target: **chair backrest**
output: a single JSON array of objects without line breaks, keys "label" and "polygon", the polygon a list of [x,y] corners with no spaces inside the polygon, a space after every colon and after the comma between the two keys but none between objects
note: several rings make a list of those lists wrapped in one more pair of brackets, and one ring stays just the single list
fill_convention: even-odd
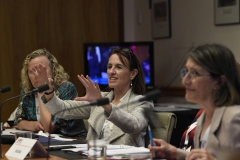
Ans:
[{"label": "chair backrest", "polygon": [[[154,112],[156,115],[157,120],[155,121],[160,124],[157,126],[161,126],[158,128],[152,128],[152,132],[153,138],[162,139],[167,142],[170,143],[172,132],[175,127],[176,129],[177,119],[177,118],[175,114],[174,113],[166,112]],[[147,135],[145,137],[145,141],[146,145],[145,146],[147,147],[149,143],[149,136],[147,131]]]}]

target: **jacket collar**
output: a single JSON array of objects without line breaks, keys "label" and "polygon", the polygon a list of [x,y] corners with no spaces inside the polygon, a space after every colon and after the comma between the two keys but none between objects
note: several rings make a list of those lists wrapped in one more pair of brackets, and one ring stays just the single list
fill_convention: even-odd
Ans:
[{"label": "jacket collar", "polygon": [[[215,140],[213,139],[217,140],[216,135],[215,137],[215,133],[220,126],[221,121],[222,119],[222,117],[226,108],[227,107],[217,107],[214,112],[213,115],[211,122],[210,130],[209,135],[210,135],[214,136],[212,137],[211,142]],[[200,116],[197,121],[197,128],[195,132],[194,138],[195,142],[194,146],[196,147],[194,148],[199,148],[200,137],[203,126],[203,124],[205,117],[206,113],[205,112],[205,110]],[[209,141],[209,138],[208,139]]]},{"label": "jacket collar", "polygon": [[[105,110],[101,107],[96,107],[91,111],[91,115],[88,121],[89,123],[95,131],[97,133],[98,139],[100,135],[105,121],[108,117],[108,116],[105,112]],[[109,138],[110,142],[115,139],[119,137],[125,133],[119,128],[114,125],[112,131],[113,132]],[[132,89],[130,88],[128,91],[120,100],[121,104],[123,101],[123,103],[127,102],[130,98]],[[109,98],[110,102],[112,100],[114,96],[114,92],[112,91],[111,91],[104,97]]]}]

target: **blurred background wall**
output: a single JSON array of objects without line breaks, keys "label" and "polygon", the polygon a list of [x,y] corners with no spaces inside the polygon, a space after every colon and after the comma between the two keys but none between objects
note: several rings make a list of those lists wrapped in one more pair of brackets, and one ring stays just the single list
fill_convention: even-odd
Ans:
[{"label": "blurred background wall", "polygon": [[[154,55],[155,87],[171,91],[171,94],[176,94],[180,90],[180,95],[184,96],[184,91],[179,74],[180,69],[184,66],[185,56],[191,47],[195,47],[200,44],[211,43],[219,43],[225,45],[231,49],[234,53],[238,62],[240,62],[240,56],[239,52],[240,48],[240,24],[216,26],[214,23],[214,1],[204,0],[187,0],[181,1],[171,0],[171,26],[172,35],[170,38],[160,39],[152,39],[151,6],[151,0],[0,0],[0,87],[8,85],[12,88],[12,91],[0,95],[0,103],[10,97],[17,96],[20,92],[20,71],[26,55],[39,48],[47,48],[58,60],[64,67],[71,77],[70,79],[76,86],[80,96],[84,95],[84,88],[77,78],[77,74],[84,73],[83,46],[83,42],[116,42],[123,41],[127,42],[142,41],[154,41]],[[2,121],[6,120],[9,115],[18,104],[18,98],[14,101],[8,102],[3,106]]]},{"label": "blurred background wall", "polygon": [[[170,0],[171,5],[170,9],[171,15],[171,27],[172,35],[170,38],[158,39],[152,39],[151,6],[151,0],[124,0],[124,41],[154,41],[155,85],[156,88],[161,88],[165,90],[173,91],[172,94],[178,93],[178,90],[184,91],[183,87],[181,83],[180,70],[185,64],[185,57],[190,48],[195,47],[201,44],[210,43],[220,43],[230,48],[233,52],[238,62],[240,62],[240,23],[237,24],[223,25],[216,26],[214,22],[214,0]],[[184,95],[183,91],[179,94]]]},{"label": "blurred background wall", "polygon": [[[85,90],[81,83],[77,80],[77,74],[84,74],[83,45],[84,42],[114,42],[123,41],[123,1],[119,0],[0,0],[0,83],[0,87],[9,85],[12,89],[9,93],[0,94],[0,104],[6,99],[20,94],[20,73],[23,61],[28,54],[39,48],[46,48],[57,58],[60,63],[70,75],[70,79],[76,86],[80,96],[84,94]],[[18,105],[18,98],[5,104],[2,109],[2,122],[6,121],[10,114]]]}]

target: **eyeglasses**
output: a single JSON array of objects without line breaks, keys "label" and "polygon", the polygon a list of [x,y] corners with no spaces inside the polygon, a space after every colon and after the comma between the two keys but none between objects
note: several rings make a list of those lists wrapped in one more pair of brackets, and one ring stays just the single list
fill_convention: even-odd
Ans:
[{"label": "eyeglasses", "polygon": [[182,80],[186,75],[187,77],[190,81],[192,81],[198,77],[205,76],[212,76],[210,75],[200,75],[198,72],[194,70],[190,70],[190,71],[185,68],[183,68],[183,70],[182,68],[180,72]]}]

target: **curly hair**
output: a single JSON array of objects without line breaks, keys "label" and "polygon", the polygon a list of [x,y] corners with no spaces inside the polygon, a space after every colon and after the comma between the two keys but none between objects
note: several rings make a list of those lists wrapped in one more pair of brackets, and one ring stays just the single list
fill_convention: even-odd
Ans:
[{"label": "curly hair", "polygon": [[41,56],[46,56],[49,61],[50,66],[53,76],[54,88],[57,90],[60,85],[61,85],[63,81],[67,81],[70,78],[67,72],[65,72],[63,67],[59,64],[57,60],[47,49],[43,48],[44,49],[39,49],[35,51],[34,51],[28,55],[27,56],[24,61],[23,63],[23,67],[21,71],[21,81],[20,85],[24,91],[26,93],[30,91],[34,88],[29,78],[28,73],[28,66],[30,61],[35,58]]}]

